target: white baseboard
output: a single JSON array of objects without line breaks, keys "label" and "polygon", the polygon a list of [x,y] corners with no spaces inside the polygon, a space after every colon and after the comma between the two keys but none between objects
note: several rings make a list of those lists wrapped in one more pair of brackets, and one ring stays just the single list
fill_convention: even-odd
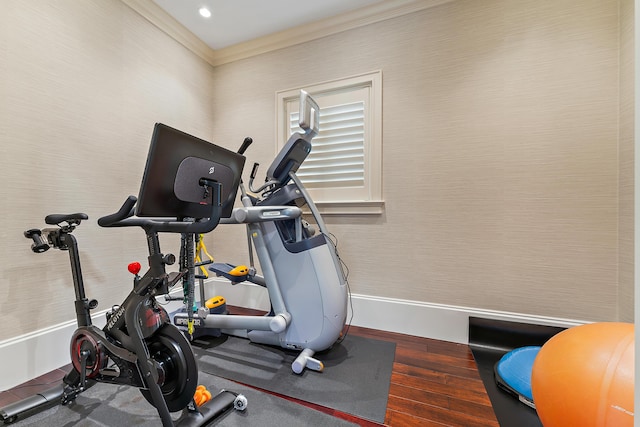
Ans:
[{"label": "white baseboard", "polygon": [[465,344],[469,344],[469,321],[470,317],[516,322],[528,324],[562,327],[566,328],[581,325],[589,322],[577,320],[546,317],[516,313],[413,301],[353,294],[352,299],[353,314],[352,325],[392,332]]},{"label": "white baseboard", "polygon": [[[352,294],[348,319],[352,325],[392,332],[466,344],[469,342],[468,333],[469,317],[509,321],[530,324],[563,327],[567,328],[589,322],[579,320],[547,317],[508,312],[488,310],[407,300]],[[216,279],[210,279],[207,284],[207,295],[212,296],[217,294],[225,296],[228,304],[267,311],[270,309],[268,295],[265,289],[255,285],[232,285],[227,281]]]},{"label": "white baseboard", "polygon": [[[64,366],[70,363],[70,342],[72,335],[76,328],[76,321],[72,320],[24,335],[0,342],[0,383],[0,391],[3,391]],[[101,329],[106,323],[105,314],[107,310],[92,313],[92,323]],[[179,300],[163,306],[169,311],[179,308],[182,304]]]},{"label": "white baseboard", "polygon": [[[588,323],[583,321],[538,316],[413,301],[352,294],[348,318],[352,325],[392,332],[460,343],[467,344],[469,317],[475,317],[551,326],[570,327]],[[69,363],[69,342],[76,325],[75,321],[69,321],[19,337],[0,342],[0,390],[5,390],[63,366]],[[206,297],[223,294],[228,304],[267,311],[270,307],[266,290],[260,286],[249,284],[230,285],[228,281],[216,278],[206,281]],[[92,316],[95,325],[103,328],[105,321],[104,310]],[[166,307],[169,312],[176,309],[182,304],[179,300]]]},{"label": "white baseboard", "polygon": [[[76,321],[74,320],[1,342],[0,343],[0,386],[0,390],[5,390],[32,379],[70,363],[70,352],[69,348],[71,337],[76,327]],[[106,310],[92,315],[93,322],[99,327],[104,327]]]}]

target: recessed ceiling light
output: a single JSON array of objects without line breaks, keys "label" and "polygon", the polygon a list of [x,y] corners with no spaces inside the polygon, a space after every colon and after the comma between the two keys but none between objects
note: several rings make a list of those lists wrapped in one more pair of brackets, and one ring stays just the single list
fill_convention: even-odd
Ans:
[{"label": "recessed ceiling light", "polygon": [[201,7],[199,10],[200,15],[204,17],[205,18],[210,18],[211,16],[211,12],[208,8],[204,7]]}]

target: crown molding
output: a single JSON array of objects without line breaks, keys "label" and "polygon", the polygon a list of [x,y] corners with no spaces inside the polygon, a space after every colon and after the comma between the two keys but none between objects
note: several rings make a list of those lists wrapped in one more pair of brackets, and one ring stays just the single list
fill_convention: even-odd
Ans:
[{"label": "crown molding", "polygon": [[237,44],[226,48],[215,50],[214,65],[220,65],[291,46],[307,42],[324,37],[416,12],[449,2],[453,0],[386,0],[370,6],[345,13],[341,15],[302,25],[246,42]]},{"label": "crown molding", "polygon": [[276,50],[292,46],[353,29],[416,12],[453,1],[454,0],[385,0],[367,7],[359,9],[336,16],[285,30],[253,40],[216,50],[213,50],[151,0],[120,0],[170,36],[213,66],[221,65]]},{"label": "crown molding", "polygon": [[154,2],[151,0],[120,0],[125,4],[135,11],[151,23],[191,51],[212,65],[214,65],[214,59],[215,51],[206,44]]}]

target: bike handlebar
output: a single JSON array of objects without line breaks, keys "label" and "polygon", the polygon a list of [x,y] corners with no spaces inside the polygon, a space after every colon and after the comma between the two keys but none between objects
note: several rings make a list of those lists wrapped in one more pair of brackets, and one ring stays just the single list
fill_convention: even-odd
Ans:
[{"label": "bike handlebar", "polygon": [[[217,226],[220,221],[222,212],[222,204],[221,200],[222,188],[222,184],[212,181],[208,181],[205,183],[200,182],[200,185],[205,185],[211,188],[213,201],[209,218],[205,221],[183,222],[176,219],[163,218],[145,219],[147,218],[134,217],[134,210],[137,199],[133,194],[127,198],[119,210],[115,213],[98,218],[98,224],[103,227],[118,227],[139,226],[148,230],[160,232],[187,233],[206,233],[211,231]],[[251,137],[246,137],[238,151],[239,154],[243,154],[253,141]]]},{"label": "bike handlebar", "polygon": [[98,224],[103,227],[120,227],[139,226],[149,231],[179,233],[207,233],[213,230],[217,226],[220,221],[222,211],[221,194],[221,184],[216,182],[208,183],[212,190],[213,203],[211,205],[211,211],[210,216],[206,221],[184,222],[171,218],[142,218],[134,216],[134,209],[137,199],[135,196],[129,196],[117,212],[109,215],[104,216],[98,219]]},{"label": "bike handlebar", "polygon": [[115,213],[104,216],[98,219],[98,225],[103,227],[107,227],[112,226],[112,224],[116,222],[133,216],[133,209],[138,199],[134,196],[130,195],[125,201],[119,210]]}]

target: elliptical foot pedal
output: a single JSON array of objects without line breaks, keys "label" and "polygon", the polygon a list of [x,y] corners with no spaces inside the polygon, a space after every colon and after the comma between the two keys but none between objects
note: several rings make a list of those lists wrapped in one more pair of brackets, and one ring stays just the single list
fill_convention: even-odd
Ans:
[{"label": "elliptical foot pedal", "polygon": [[234,284],[242,282],[247,280],[249,271],[248,267],[244,265],[240,265],[236,266],[231,264],[225,263],[213,263],[209,266],[209,270],[213,272],[218,276],[222,276],[228,279]]},{"label": "elliptical foot pedal", "polygon": [[224,297],[218,295],[210,298],[205,302],[205,306],[208,310],[210,314],[228,314],[226,306],[226,301]]}]

